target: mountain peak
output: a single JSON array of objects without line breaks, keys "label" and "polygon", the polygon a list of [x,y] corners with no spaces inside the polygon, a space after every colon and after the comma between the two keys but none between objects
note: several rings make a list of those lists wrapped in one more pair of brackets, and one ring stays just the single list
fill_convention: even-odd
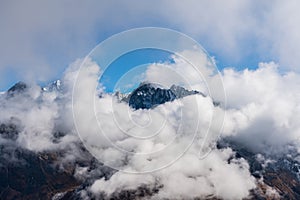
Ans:
[{"label": "mountain peak", "polygon": [[161,85],[147,82],[142,82],[133,92],[124,98],[122,98],[122,101],[128,102],[128,103],[132,108],[137,109],[150,109],[158,105],[175,100],[176,99],[182,98],[189,95],[197,94],[201,94],[204,96],[203,94],[197,91],[190,91],[180,86],[172,85],[171,88],[165,88]]},{"label": "mountain peak", "polygon": [[8,96],[13,97],[15,94],[23,92],[28,88],[27,84],[23,83],[25,82],[20,81],[18,82],[9,89],[8,90],[7,92]]},{"label": "mountain peak", "polygon": [[60,80],[56,80],[49,84],[45,87],[42,88],[43,91],[51,91],[49,92],[56,91],[61,91],[62,89],[62,82]]}]

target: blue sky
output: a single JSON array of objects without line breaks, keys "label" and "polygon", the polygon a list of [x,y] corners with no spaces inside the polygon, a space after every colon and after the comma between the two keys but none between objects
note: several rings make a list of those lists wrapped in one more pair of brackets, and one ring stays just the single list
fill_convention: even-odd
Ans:
[{"label": "blue sky", "polygon": [[[141,49],[132,51],[121,56],[108,66],[104,73],[100,78],[100,82],[105,88],[107,92],[113,92],[117,90],[127,93],[132,89],[136,88],[141,81],[140,81],[143,77],[137,80],[134,76],[142,75],[144,73],[148,66],[154,63],[158,63],[173,62],[171,56],[175,55],[166,51],[155,49],[148,48],[146,49]],[[235,68],[238,70],[243,70],[246,65],[248,69],[256,69],[259,61],[255,56],[253,56],[242,62]],[[218,61],[218,67],[221,71],[224,67],[231,65],[228,63]],[[121,82],[125,86],[132,82],[136,82],[133,86],[129,88],[123,88],[125,87],[120,88],[120,83],[117,82]],[[134,72],[127,74],[129,72],[135,70]],[[118,86],[115,85],[118,84]]]},{"label": "blue sky", "polygon": [[206,0],[168,1],[164,0],[144,1],[133,0],[129,2],[116,0],[108,1],[72,1],[71,5],[69,1],[46,1],[31,0],[26,2],[20,1],[1,1],[0,8],[0,90],[5,90],[19,80],[30,82],[46,83],[60,77],[69,64],[79,58],[83,58],[99,43],[114,34],[133,28],[151,26],[169,28],[185,33],[199,42],[217,62],[218,68],[231,67],[241,70],[245,68],[256,68],[259,62],[265,62],[274,61],[279,64],[282,70],[288,70],[299,71],[298,65],[300,57],[300,29],[298,25],[300,17],[300,2],[296,0],[285,2],[277,0],[272,1],[244,0],[246,1],[232,0],[222,2],[215,0]]},{"label": "blue sky", "polygon": [[[108,66],[107,70],[103,74],[99,82],[105,87],[107,92],[112,92],[119,87],[115,88],[115,87],[118,82],[126,72],[128,72],[132,69],[139,67],[135,71],[135,73],[131,73],[123,77],[127,79],[125,81],[123,78],[122,82],[125,83],[127,82],[129,84],[135,75],[142,74],[146,69],[148,65],[154,63],[171,62],[171,53],[161,50],[147,48],[149,49],[143,49],[132,51],[128,53],[121,56]],[[130,92],[130,87],[126,91],[125,88],[119,88],[123,92]],[[133,88],[139,84],[138,79]]]}]

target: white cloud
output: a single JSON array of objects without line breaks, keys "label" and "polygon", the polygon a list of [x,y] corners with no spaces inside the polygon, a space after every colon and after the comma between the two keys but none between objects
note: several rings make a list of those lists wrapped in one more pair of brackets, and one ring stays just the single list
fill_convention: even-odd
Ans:
[{"label": "white cloud", "polygon": [[213,62],[204,52],[200,51],[195,51],[187,50],[179,53],[180,56],[172,56],[174,63],[157,63],[150,65],[145,73],[145,81],[154,83],[158,83],[165,86],[165,87],[170,88],[173,84],[177,85],[181,85],[188,89],[196,90],[201,91],[207,95],[210,84],[206,82],[212,78],[209,77],[216,75],[216,68]]},{"label": "white cloud", "polygon": [[300,41],[298,21],[300,17],[299,10],[299,1],[293,0],[286,2],[278,1],[244,1],[232,0],[224,2],[214,0],[190,1],[161,1],[151,2],[131,1],[130,3],[121,1],[90,1],[84,2],[76,1],[70,6],[65,2],[57,1],[45,2],[33,1],[19,2],[9,1],[1,3],[0,22],[2,29],[0,36],[0,71],[2,75],[0,84],[0,88],[7,88],[7,76],[16,79],[47,81],[59,76],[67,64],[79,57],[83,57],[96,45],[110,35],[133,27],[150,26],[161,26],[176,29],[188,34],[195,38],[227,65],[234,65],[238,63],[245,65],[253,59],[266,61],[273,60],[278,61],[282,67],[298,70]]},{"label": "white cloud", "polygon": [[[211,98],[198,95],[190,96],[161,105],[149,110],[143,110],[133,111],[127,104],[118,102],[112,95],[105,94],[102,98],[98,98],[96,91],[100,69],[92,60],[87,60],[85,66],[77,73],[82,60],[78,60],[66,71],[62,81],[64,88],[64,93],[60,95],[56,92],[42,93],[38,86],[32,86],[25,95],[9,99],[1,98],[1,116],[0,121],[8,121],[12,116],[21,119],[21,131],[16,143],[32,151],[56,150],[73,146],[72,150],[64,159],[74,161],[80,153],[74,144],[78,141],[72,119],[72,104],[73,102],[77,129],[81,133],[81,137],[88,145],[89,149],[97,158],[110,166],[129,172],[140,172],[149,171],[163,167],[175,161],[172,165],[152,173],[142,174],[135,174],[116,172],[109,180],[101,179],[96,180],[88,190],[97,196],[102,192],[108,195],[127,189],[134,190],[141,186],[152,188],[159,187],[158,193],[154,194],[153,198],[191,198],[212,195],[218,198],[231,199],[237,199],[246,198],[249,194],[249,190],[255,188],[255,179],[251,176],[247,162],[243,159],[234,159],[234,153],[230,148],[224,149],[213,149],[211,153],[203,159],[199,159],[202,144],[211,119],[226,109],[226,117],[224,123],[223,136],[230,136],[235,140],[262,153],[276,153],[284,148],[286,144],[293,143],[299,147],[299,125],[298,120],[300,116],[299,94],[300,84],[299,74],[291,72],[283,74],[279,72],[277,64],[273,63],[260,63],[258,70],[250,70],[236,71],[232,69],[226,69],[222,72],[222,76],[228,100],[228,107],[215,107]],[[154,74],[160,71],[159,77],[167,77],[169,70],[163,71],[158,67],[166,67],[167,63],[159,65],[152,65],[147,72],[152,81],[155,77]],[[218,136],[218,123],[213,123],[205,147],[213,145]],[[53,132],[57,130],[65,130],[68,134],[57,143],[53,142]],[[184,65],[181,61],[175,59],[175,63],[169,65],[190,77],[189,70],[183,71]],[[76,177],[81,178],[88,177],[86,168],[77,168]],[[152,138],[142,140],[127,134],[142,137],[151,135],[157,131],[161,133]],[[181,155],[192,140],[195,132],[198,134],[195,141],[185,153]],[[165,84],[170,84],[173,79],[163,79]],[[110,141],[105,138],[99,128],[98,123]],[[72,96],[74,80],[77,80],[74,94]],[[127,151],[119,151],[114,145]],[[190,81],[197,83],[191,75]],[[195,129],[199,123],[199,129]],[[161,150],[156,153],[148,153]],[[5,139],[0,138],[2,143]],[[180,159],[176,160],[179,155]]]},{"label": "white cloud", "polygon": [[[97,194],[98,193],[103,192],[107,195],[124,190],[136,189],[137,187],[146,185],[151,188],[159,186],[163,186],[156,195],[155,193],[152,199],[162,199],[166,198],[171,199],[177,198],[182,199],[196,198],[197,197],[204,198],[210,195],[212,195],[226,199],[240,199],[248,196],[250,189],[255,187],[254,179],[250,174],[248,170],[248,164],[243,160],[237,160],[236,163],[228,164],[227,160],[233,153],[229,148],[222,151],[214,151],[207,157],[203,160],[199,160],[197,156],[190,154],[184,156],[173,165],[160,171],[149,174],[136,174],[116,173],[108,182],[103,179],[98,180],[91,186],[91,191]],[[238,188],[233,191],[232,188]]]},{"label": "white cloud", "polygon": [[[272,63],[260,63],[258,70],[250,70],[236,71],[232,69],[225,69],[222,75],[226,92],[228,96],[228,105],[226,117],[224,123],[224,137],[228,136],[257,152],[268,154],[284,152],[285,146],[289,144],[298,145],[297,140],[300,136],[297,120],[300,113],[299,98],[299,75],[292,72],[284,74],[279,73],[277,64]],[[100,179],[92,185],[91,190],[97,194],[101,192],[110,195],[115,192],[137,188],[143,185],[147,185],[152,188],[162,183],[163,186],[153,198],[173,198],[177,197],[184,198],[203,197],[210,195],[227,199],[238,199],[247,197],[249,190],[255,187],[254,179],[249,173],[249,167],[244,160],[236,160],[228,164],[227,160],[233,154],[231,149],[223,150],[214,150],[203,160],[199,159],[198,154],[200,137],[197,142],[178,160],[172,165],[165,169],[146,175],[143,180],[139,175],[132,175],[121,173],[117,173],[109,180]],[[183,119],[182,132],[175,132],[183,135],[178,142],[176,140],[176,148],[171,151],[164,151],[159,157],[153,156],[149,159],[144,159],[136,155],[126,155],[126,162],[110,163],[124,170],[137,170],[150,169],[165,161],[179,149],[183,149],[185,141],[191,139],[188,134],[193,126],[190,122],[198,118],[196,113],[201,113],[200,120],[200,127],[204,128],[207,121],[211,116],[211,112],[217,112],[213,106],[211,99],[198,96],[196,100],[200,110],[195,112],[195,106],[186,98],[180,100],[182,109],[187,111]],[[124,148],[128,147],[146,150],[148,148],[157,149],[155,143],[164,143],[163,140],[155,140],[150,143],[135,141],[130,138],[113,136],[113,143],[123,144]],[[160,71],[159,76],[166,77],[171,72],[161,70],[166,65],[160,64],[150,66],[148,70],[149,77],[155,78],[154,74]],[[113,107],[104,113],[113,113],[122,119],[126,118],[128,108],[124,104]],[[114,154],[116,161],[125,158],[111,147],[104,151],[106,157],[99,156],[103,159],[111,159]],[[110,134],[119,132],[118,128],[114,130],[112,120],[106,115],[108,122],[103,122]],[[150,112],[159,112],[164,106],[172,106],[167,109],[176,108],[176,101],[154,108]],[[171,83],[169,78],[156,79],[162,84]],[[98,105],[107,108],[109,104],[102,102]],[[212,133],[209,141],[213,141],[217,134]],[[130,121],[125,121],[124,126],[130,127]],[[172,119],[173,113],[168,114],[166,119]],[[172,132],[177,129],[172,128],[163,133]],[[128,133],[132,133],[132,127],[127,129]],[[160,121],[164,118],[156,117],[153,118]],[[129,178],[129,182],[118,181]],[[174,70],[176,64],[170,64]],[[99,107],[98,115],[102,112]],[[170,123],[170,127],[177,127]],[[206,129],[199,129],[202,133]],[[234,191],[229,188],[236,188]],[[113,101],[110,99],[107,103]],[[180,183],[184,183],[185,187]]]},{"label": "white cloud", "polygon": [[281,151],[284,145],[295,142],[300,138],[299,132],[300,128],[298,121],[300,114],[300,107],[299,103],[300,97],[300,89],[299,74],[291,72],[280,74],[276,65],[272,63],[260,63],[258,70],[244,70],[238,73],[232,69],[225,69],[223,77],[225,89],[227,94],[228,108],[224,125],[224,135],[237,135],[238,139],[253,149],[260,151]]},{"label": "white cloud", "polygon": [[[215,149],[204,159],[200,159],[201,147],[203,143],[213,115],[219,112],[220,108],[213,106],[212,98],[199,95],[190,96],[158,106],[150,110],[143,110],[133,111],[127,104],[118,102],[112,95],[105,95],[101,98],[94,101],[94,91],[97,85],[97,76],[98,72],[94,63],[89,63],[83,68],[78,78],[73,101],[76,125],[82,139],[92,154],[105,164],[122,171],[116,173],[108,180],[102,179],[96,180],[89,190],[96,195],[104,194],[109,195],[125,190],[135,190],[142,186],[153,188],[164,185],[153,198],[173,198],[177,197],[184,198],[204,197],[210,195],[227,199],[239,199],[249,196],[249,190],[255,187],[254,179],[250,174],[248,165],[244,159],[234,160],[228,164],[228,160],[234,154],[230,149],[222,150]],[[209,132],[210,136],[207,140],[204,147],[211,145],[218,135],[218,128],[214,127]],[[148,72],[153,76],[152,70],[157,71],[154,65],[149,67]],[[148,139],[140,139],[135,137],[147,137],[157,132],[158,134]],[[180,60],[176,60],[179,70],[184,67]],[[168,71],[161,71],[160,76],[164,77],[164,72],[169,75]],[[230,188],[240,186],[236,190],[228,192]],[[197,134],[194,143],[190,146],[193,141],[195,132]],[[143,174],[132,174],[127,172],[141,173]]]}]

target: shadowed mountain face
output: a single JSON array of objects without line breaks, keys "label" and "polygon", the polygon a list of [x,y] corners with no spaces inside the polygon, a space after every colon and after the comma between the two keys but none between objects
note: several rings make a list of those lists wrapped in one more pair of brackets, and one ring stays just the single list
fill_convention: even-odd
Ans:
[{"label": "shadowed mountain face", "polygon": [[[1,152],[0,157],[0,199],[50,199],[57,193],[72,190],[80,185],[79,181],[77,181],[73,175],[74,167],[67,170],[60,171],[54,164],[59,159],[59,155],[63,152],[54,152],[36,153],[17,146],[16,141],[20,130],[16,120],[12,118],[11,122],[4,124],[0,124],[0,137],[1,142],[0,147]],[[1,141],[5,139],[5,144]]]},{"label": "shadowed mountain face", "polygon": [[13,96],[21,93],[25,91],[28,87],[24,82],[18,82],[7,91],[7,96],[9,97],[13,97]]},{"label": "shadowed mountain face", "polygon": [[[104,166],[95,159],[85,149],[81,143],[77,143],[77,150],[81,156],[74,161],[62,161],[69,153],[69,149],[46,151],[37,153],[18,146],[15,141],[20,131],[17,124],[12,124],[16,122],[14,119],[12,123],[4,124],[0,124],[0,140],[5,139],[6,141],[4,146],[1,141],[0,146],[1,153],[0,156],[0,199],[4,200],[25,199],[23,200],[42,199],[48,200],[55,199],[80,199],[80,190],[84,189],[91,183],[89,182],[103,177],[108,178],[113,174],[114,170]],[[85,180],[75,178],[75,172],[77,167],[86,168],[90,173],[92,178]],[[60,137],[62,136],[54,133],[54,137]]]},{"label": "shadowed mountain face", "polygon": [[[4,165],[1,166],[0,174],[1,178],[0,183],[1,195],[0,199],[51,199],[55,194],[72,190],[79,186],[80,182],[76,180],[72,174],[74,170],[66,171],[60,171],[56,168],[52,166],[57,156],[55,152],[44,154],[36,154],[32,152],[29,152],[23,149],[17,149],[12,153],[20,159],[22,159],[21,163],[8,162]],[[3,161],[3,154],[0,159]]]},{"label": "shadowed mountain face", "polygon": [[185,88],[178,86],[172,85],[170,89],[163,89],[158,86],[155,85],[150,83],[145,83],[143,84],[142,84],[130,94],[127,98],[122,100],[127,101],[131,107],[135,109],[149,109],[161,104],[172,101],[176,99],[182,98],[186,96],[195,94],[199,94],[203,95],[204,94],[197,92],[199,91],[190,91],[185,89]]},{"label": "shadowed mountain face", "polygon": [[[85,196],[90,199],[96,199],[87,189],[95,180],[103,177],[108,180],[116,171],[104,166],[92,157],[79,141],[73,144],[80,155],[71,162],[63,160],[70,151],[74,151],[74,149],[59,149],[40,152],[34,152],[23,148],[17,145],[17,141],[21,129],[20,125],[21,123],[20,119],[14,118],[7,122],[0,122],[0,199],[6,200],[15,199],[82,199],[82,192],[84,191]],[[233,158],[244,158],[249,164],[251,174],[257,179],[257,188],[251,192],[251,199],[300,199],[300,163],[294,159],[299,153],[292,151],[288,153],[293,156],[280,155],[268,157],[268,155],[262,155],[273,161],[266,164],[258,158],[257,154],[251,151],[240,144],[227,138],[219,141],[216,147],[220,149],[229,147],[236,152]],[[150,109],[160,104],[190,95],[203,94],[196,91],[190,91],[178,86],[173,86],[168,89],[163,89],[149,83],[140,85],[140,86],[126,97],[122,97],[122,101],[127,102],[133,109]],[[136,190],[121,191],[117,193],[113,193],[111,199],[148,199],[154,194],[158,192],[163,186],[158,184],[155,188],[141,187]],[[23,83],[18,83],[7,91],[6,95],[13,99],[15,95],[21,95],[28,86]],[[59,82],[54,82],[41,91],[46,92],[52,91],[60,92],[61,86]],[[80,179],[75,172],[78,167],[87,170],[89,176]],[[56,132],[53,132],[53,141],[58,141],[64,137],[68,133]],[[280,197],[275,196],[272,198],[267,195],[267,188],[271,188],[278,193]],[[105,196],[100,195],[99,199],[105,199]],[[206,199],[215,199],[213,196]],[[233,162],[230,158],[227,162]]]}]

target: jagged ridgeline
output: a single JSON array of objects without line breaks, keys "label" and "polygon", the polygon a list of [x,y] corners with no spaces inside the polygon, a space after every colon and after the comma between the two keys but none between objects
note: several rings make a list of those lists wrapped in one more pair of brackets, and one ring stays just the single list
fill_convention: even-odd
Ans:
[{"label": "jagged ridgeline", "polygon": [[204,96],[204,94],[198,91],[193,91],[195,90],[190,91],[180,86],[173,85],[169,88],[162,88],[162,86],[156,84],[148,83],[141,83],[138,88],[132,91],[129,95],[125,96],[123,95],[117,94],[120,98],[121,101],[124,101],[128,103],[130,107],[134,108],[135,109],[149,109],[161,104],[172,101],[176,99],[182,98],[189,95],[199,94],[203,96]]}]

